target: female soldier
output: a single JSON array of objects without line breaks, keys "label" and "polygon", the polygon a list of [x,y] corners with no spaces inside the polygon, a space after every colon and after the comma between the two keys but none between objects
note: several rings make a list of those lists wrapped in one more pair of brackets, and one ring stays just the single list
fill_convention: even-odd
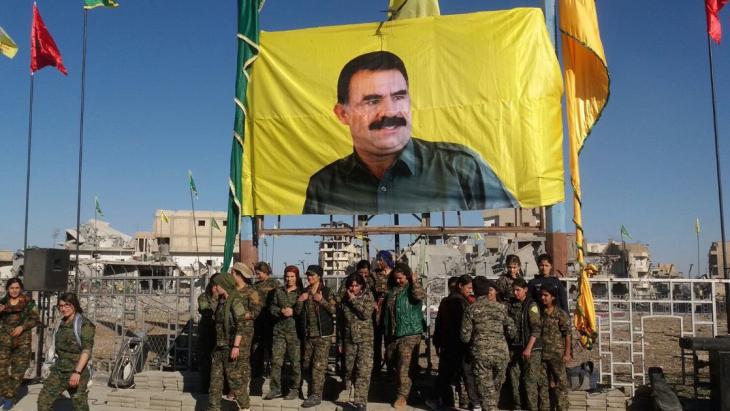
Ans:
[{"label": "female soldier", "polygon": [[270,390],[263,399],[270,400],[282,396],[281,377],[281,372],[284,365],[285,356],[288,356],[292,370],[292,385],[284,399],[291,400],[298,398],[298,391],[301,381],[301,370],[300,353],[301,341],[298,335],[296,320],[294,316],[294,307],[303,289],[302,281],[299,276],[299,270],[296,266],[290,265],[285,268],[284,279],[284,286],[275,290],[270,307],[270,313],[274,320],[273,332],[272,364]]},{"label": "female soldier", "polygon": [[57,307],[62,318],[54,337],[56,358],[50,374],[44,382],[37,401],[37,407],[39,411],[50,411],[56,398],[64,391],[69,391],[74,411],[84,411],[89,410],[87,385],[90,378],[90,372],[87,366],[90,359],[94,342],[95,326],[90,320],[84,317],[76,293],[62,293],[57,299]]},{"label": "female soldier", "polygon": [[201,391],[206,393],[209,389],[210,379],[211,357],[213,349],[215,348],[215,326],[214,311],[217,304],[217,289],[214,285],[214,280],[218,273],[214,273],[211,277],[205,291],[198,296],[198,311],[201,316],[198,324],[197,355],[199,373],[201,380]]},{"label": "female soldier", "polygon": [[25,372],[29,365],[31,353],[31,337],[32,331],[40,322],[39,315],[34,301],[28,296],[23,293],[24,288],[20,278],[10,278],[5,284],[6,294],[0,301],[0,402],[4,410],[8,410],[12,408],[19,387],[23,379]]},{"label": "female soldier", "polygon": [[496,281],[499,302],[500,301],[508,304],[514,300],[513,289],[513,284],[515,279],[523,277],[520,258],[517,255],[511,254],[506,257],[505,265],[506,272],[499,277]]},{"label": "female soldier", "polygon": [[[367,289],[366,280],[362,275],[355,273],[348,277],[345,284],[347,291],[343,298],[342,305],[345,321],[345,333],[344,337],[347,377],[348,382],[354,376],[354,403],[356,411],[366,411],[366,407],[372,368],[373,332],[372,314],[374,309],[374,300],[371,292]],[[354,368],[358,369],[355,376],[354,372]]]},{"label": "female soldier", "polygon": [[399,381],[397,391],[397,400],[393,403],[394,408],[404,408],[407,404],[407,400],[412,384],[409,374],[412,354],[416,346],[420,343],[423,325],[422,303],[426,296],[425,292],[415,274],[406,263],[397,263],[393,270],[395,286],[388,291],[383,304],[384,316],[383,322],[386,335],[390,342],[387,347],[387,357],[389,361],[397,351],[398,358],[397,367]]},{"label": "female soldier", "polygon": [[543,308],[541,317],[542,325],[541,337],[543,342],[543,350],[542,361],[546,368],[549,378],[555,381],[555,397],[558,404],[551,404],[552,408],[560,411],[567,410],[569,406],[568,401],[568,385],[565,365],[571,360],[570,349],[571,345],[570,320],[569,314],[557,306],[559,291],[555,286],[543,286],[541,290],[541,297]]}]

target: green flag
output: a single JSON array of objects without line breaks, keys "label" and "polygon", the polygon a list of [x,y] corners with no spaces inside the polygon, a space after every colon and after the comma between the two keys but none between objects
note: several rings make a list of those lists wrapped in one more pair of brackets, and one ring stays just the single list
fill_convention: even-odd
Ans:
[{"label": "green flag", "polygon": [[195,197],[197,200],[198,196],[198,193],[193,177],[191,170],[190,169],[188,173],[189,175],[189,184],[191,192]]},{"label": "green flag", "polygon": [[118,7],[118,3],[116,1],[112,0],[84,0],[84,9],[92,9],[97,7],[101,7],[114,8]]},{"label": "green flag", "polygon": [[0,53],[11,59],[17,54],[18,48],[16,44],[13,40],[5,31],[1,26],[0,29]]},{"label": "green flag", "polygon": [[234,251],[235,243],[240,233],[240,226],[242,215],[243,196],[242,173],[244,125],[248,104],[246,96],[251,67],[259,53],[259,13],[264,4],[264,0],[237,0],[238,8],[237,53],[237,73],[235,93],[235,109],[232,146],[230,159],[229,194],[226,233],[222,271],[226,272],[230,266]]},{"label": "green flag", "polygon": [[95,211],[98,215],[103,216],[105,216],[104,215],[100,207],[100,203],[98,198],[99,197],[95,196]]},{"label": "green flag", "polygon": [[632,238],[628,231],[624,226],[622,223],[620,233],[621,231],[621,237],[623,238],[625,237],[629,239],[633,239]]},{"label": "green flag", "polygon": [[211,226],[219,231],[221,231],[221,229],[219,225],[217,223],[215,218],[213,217],[211,217]]}]

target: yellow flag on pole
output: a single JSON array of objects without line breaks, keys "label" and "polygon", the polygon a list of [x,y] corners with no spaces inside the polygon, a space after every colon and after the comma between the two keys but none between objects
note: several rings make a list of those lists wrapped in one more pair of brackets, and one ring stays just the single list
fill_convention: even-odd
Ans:
[{"label": "yellow flag on pole", "polygon": [[394,19],[399,19],[420,17],[427,16],[440,15],[439,0],[389,0],[389,5],[388,9],[390,13],[395,13]]},{"label": "yellow flag on pole", "polygon": [[595,312],[592,294],[588,277],[596,273],[595,266],[585,266],[583,243],[582,202],[579,159],[579,154],[594,125],[600,117],[609,97],[609,75],[604,51],[600,35],[595,0],[559,0],[560,29],[562,36],[565,90],[569,137],[569,152],[574,215],[573,219],[576,229],[577,260],[580,266],[579,293],[574,319],[574,324],[581,335],[580,340],[581,345],[590,349],[597,335]]},{"label": "yellow flag on pole", "polygon": [[169,219],[167,215],[166,215],[164,211],[161,211],[161,219],[164,223],[169,224]]},{"label": "yellow flag on pole", "polygon": [[598,120],[609,98],[609,77],[606,59],[599,31],[595,0],[560,0],[559,6],[560,22],[560,30],[562,34],[566,103],[570,139],[579,153],[593,126]]},{"label": "yellow flag on pole", "polygon": [[701,230],[700,229],[700,223],[699,218],[696,218],[696,222],[695,227],[696,234],[699,234]]},{"label": "yellow flag on pole", "polygon": [[0,29],[0,53],[11,59],[17,54],[18,48],[16,44],[13,40],[5,31],[1,26]]}]

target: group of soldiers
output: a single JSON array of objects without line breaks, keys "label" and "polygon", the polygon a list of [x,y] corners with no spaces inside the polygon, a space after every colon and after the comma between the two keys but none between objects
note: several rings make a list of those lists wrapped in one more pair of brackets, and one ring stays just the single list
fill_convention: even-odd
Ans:
[{"label": "group of soldiers", "polygon": [[[435,395],[427,400],[427,404],[434,409],[454,405],[457,390],[460,408],[495,410],[500,402],[513,409],[542,410],[568,410],[566,363],[571,360],[570,318],[567,312],[567,295],[565,288],[553,274],[551,256],[544,254],[538,257],[539,274],[528,283],[522,275],[519,257],[512,255],[506,257],[506,272],[495,281],[466,275],[449,279],[450,295],[441,302],[437,316],[434,335],[434,344],[440,357],[439,372],[434,388]],[[509,398],[500,398],[502,384],[509,379]]]},{"label": "group of soldiers", "polygon": [[[377,265],[372,271],[368,260],[359,261],[355,272],[348,276],[337,291],[324,286],[322,266],[310,265],[305,272],[308,284],[304,288],[297,266],[285,267],[283,284],[271,277],[271,267],[262,261],[252,267],[236,262],[230,272],[214,274],[206,291],[198,300],[200,313],[199,348],[201,371],[209,392],[208,410],[220,410],[222,399],[236,401],[241,409],[250,408],[249,385],[252,379],[264,378],[266,364],[270,364],[269,391],[262,397],[266,400],[282,397],[287,400],[303,399],[302,408],[313,407],[321,403],[332,342],[344,361],[346,388],[350,389],[350,405],[357,410],[366,410],[371,377],[385,365],[397,376],[395,408],[405,408],[411,388],[411,368],[426,329],[423,313],[426,294],[416,274],[404,263],[397,263],[390,252],[380,251],[376,258]],[[434,409],[455,405],[457,391],[460,408],[496,410],[502,385],[508,378],[511,388],[510,407],[529,410],[567,409],[567,380],[565,365],[570,359],[570,330],[566,290],[552,272],[552,260],[548,254],[538,257],[539,274],[528,284],[522,275],[519,258],[508,255],[505,274],[496,281],[466,275],[449,279],[450,295],[440,302],[432,341],[440,358],[437,380],[426,403]],[[301,392],[303,378],[307,381],[309,393]],[[208,368],[204,358],[212,358]]]}]

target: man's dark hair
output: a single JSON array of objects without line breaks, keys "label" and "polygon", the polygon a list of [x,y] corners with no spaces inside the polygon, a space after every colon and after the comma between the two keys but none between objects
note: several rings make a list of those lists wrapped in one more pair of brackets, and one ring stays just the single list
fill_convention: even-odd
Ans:
[{"label": "man's dark hair", "polygon": [[490,281],[486,277],[482,276],[476,276],[473,281],[473,289],[474,295],[478,297],[487,295],[490,285]]},{"label": "man's dark hair", "polygon": [[403,76],[408,85],[408,75],[403,61],[396,55],[390,52],[384,51],[375,51],[358,56],[349,61],[342,69],[339,76],[337,86],[337,100],[339,104],[346,104],[349,100],[349,89],[351,79],[356,72],[361,71],[377,71],[398,70]]},{"label": "man's dark hair", "polygon": [[270,266],[268,263],[261,261],[262,262],[257,262],[254,267],[254,270],[262,272],[268,275],[271,275],[272,271]]},{"label": "man's dark hair", "polygon": [[368,269],[369,272],[371,268],[371,265],[369,261],[364,259],[358,262],[356,266],[356,270],[359,270],[364,268]]},{"label": "man's dark hair", "polygon": [[458,286],[462,287],[468,284],[471,284],[473,279],[472,278],[470,275],[466,274],[465,274],[458,277],[458,283],[457,281]]},{"label": "man's dark hair", "polygon": [[451,278],[450,276],[447,282],[447,286],[449,291],[453,291],[455,288],[459,280],[459,276],[452,276]]},{"label": "man's dark hair", "polygon": [[513,287],[528,288],[528,284],[524,278],[520,277],[517,277],[513,282]]},{"label": "man's dark hair", "polygon": [[550,265],[553,265],[553,260],[550,254],[546,254],[546,253],[538,256],[537,260],[537,264],[538,264],[543,261],[547,261]]}]

